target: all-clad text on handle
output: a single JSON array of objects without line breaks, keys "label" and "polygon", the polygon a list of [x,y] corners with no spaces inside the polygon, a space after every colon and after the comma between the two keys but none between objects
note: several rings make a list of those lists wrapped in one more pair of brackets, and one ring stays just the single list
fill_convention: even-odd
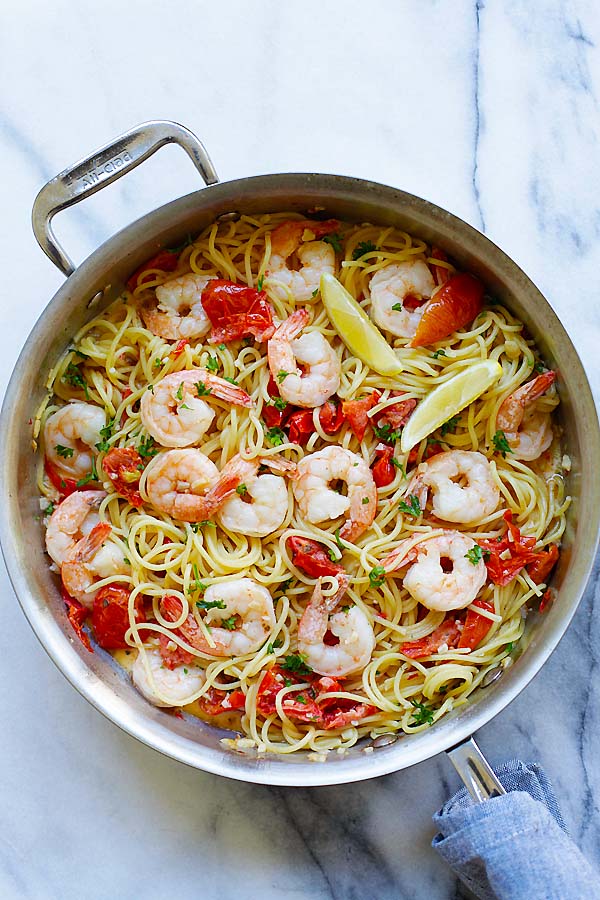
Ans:
[{"label": "all-clad text on handle", "polygon": [[71,206],[116,180],[146,160],[164,145],[174,143],[185,150],[207,185],[218,182],[218,177],[211,161],[201,141],[189,130],[173,121],[157,120],[143,123],[66,169],[51,180],[40,190],[34,202],[32,217],[33,230],[40,247],[67,277],[75,271],[75,266],[56,239],[51,226],[52,219],[56,213]]}]

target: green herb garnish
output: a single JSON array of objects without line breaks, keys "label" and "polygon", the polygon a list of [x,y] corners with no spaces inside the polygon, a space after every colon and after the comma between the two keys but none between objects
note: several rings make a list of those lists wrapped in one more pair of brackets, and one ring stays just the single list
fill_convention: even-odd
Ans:
[{"label": "green herb garnish", "polygon": [[446,353],[444,349],[439,349],[435,351],[434,351],[432,355],[433,358],[437,360],[438,358],[443,356],[444,358],[446,355]]},{"label": "green herb garnish", "polygon": [[398,302],[398,303],[393,304],[391,308],[394,311],[403,311],[403,307],[402,303]]},{"label": "green herb garnish", "polygon": [[226,604],[221,600],[212,601],[198,600],[195,604],[198,608],[202,610],[221,609],[226,609]]},{"label": "green herb garnish", "polygon": [[197,397],[201,397],[209,395],[212,393],[211,389],[206,387],[202,382],[196,382],[195,385],[197,392]]},{"label": "green herb garnish", "polygon": [[507,453],[512,453],[510,446],[506,438],[504,431],[500,430],[497,430],[492,439],[494,444],[495,451],[501,454],[504,459]]},{"label": "green herb garnish", "polygon": [[100,433],[102,440],[95,444],[96,448],[101,452],[107,452],[109,448],[109,440],[112,435],[112,431],[115,423],[115,419],[113,419],[104,427],[100,429]]},{"label": "green herb garnish", "polygon": [[237,386],[240,384],[234,378],[227,376],[223,376],[223,380],[227,381],[233,385]]},{"label": "green herb garnish", "polygon": [[353,260],[357,260],[368,253],[376,252],[379,248],[374,244],[370,240],[365,242],[359,242],[353,252],[352,256]]},{"label": "green herb garnish", "polygon": [[404,500],[399,502],[399,508],[403,513],[415,517],[421,516],[422,511],[418,497],[414,494],[410,494],[408,497],[408,505]]},{"label": "green herb garnish", "polygon": [[236,616],[234,615],[226,619],[221,620],[221,626],[231,631],[236,629],[237,625],[236,622]]},{"label": "green herb garnish", "polygon": [[277,379],[279,384],[281,384],[286,377],[290,374],[289,372],[281,371],[277,374]]},{"label": "green herb garnish", "polygon": [[411,699],[410,701],[416,711],[409,725],[414,726],[419,726],[425,724],[433,724],[433,711],[423,703]]},{"label": "green herb garnish", "polygon": [[460,420],[460,415],[456,415],[451,417],[447,422],[443,423],[440,429],[441,435],[443,437],[449,432],[454,430]]},{"label": "green herb garnish", "polygon": [[272,404],[277,410],[282,411],[287,407],[287,403],[283,398],[279,397],[275,398]]},{"label": "green herb garnish", "polygon": [[153,438],[149,436],[141,436],[139,445],[138,446],[138,452],[142,458],[151,458],[158,454],[159,450],[155,448],[155,446]]},{"label": "green herb garnish", "polygon": [[248,493],[248,489],[246,485],[242,483],[241,482],[236,489],[236,493],[241,496],[243,497],[244,495]]},{"label": "green herb garnish", "polygon": [[74,449],[58,444],[54,448],[58,455],[65,459],[73,457]]},{"label": "green herb garnish", "polygon": [[82,389],[84,392],[86,399],[89,399],[88,387],[79,368],[74,363],[70,362],[67,367],[63,376],[63,381],[75,387]]},{"label": "green herb garnish", "polygon": [[477,565],[483,558],[483,550],[478,544],[474,544],[476,545],[469,549],[465,555],[465,558],[469,560],[473,565]]},{"label": "green herb garnish", "polygon": [[312,671],[311,667],[306,664],[306,655],[301,653],[287,655],[280,664],[281,668],[285,669],[300,676],[310,674]]},{"label": "green herb garnish", "polygon": [[269,442],[272,446],[277,446],[281,445],[287,441],[287,437],[284,431],[280,428],[275,426],[276,427],[269,428],[266,432],[266,437]]},{"label": "green herb garnish", "polygon": [[330,234],[323,237],[323,241],[331,245],[336,253],[342,253],[342,248],[341,237],[338,233],[334,232]]},{"label": "green herb garnish", "polygon": [[219,359],[215,356],[209,355],[208,361],[206,363],[206,367],[209,371],[214,373],[218,371],[220,367]]},{"label": "green herb garnish", "polygon": [[264,275],[261,274],[258,279],[257,284],[257,290],[259,291],[263,291]]},{"label": "green herb garnish", "polygon": [[384,566],[378,565],[373,568],[369,573],[369,579],[371,586],[375,587],[379,587],[383,584],[385,580],[385,576],[386,572]]},{"label": "green herb garnish", "polygon": [[390,444],[395,443],[400,440],[401,434],[401,430],[393,429],[391,425],[385,424],[382,426],[373,425],[373,432],[378,439]]},{"label": "green herb garnish", "polygon": [[92,468],[90,473],[77,481],[76,483],[76,487],[81,487],[93,481],[98,481],[98,474],[96,470],[95,460],[92,458]]}]

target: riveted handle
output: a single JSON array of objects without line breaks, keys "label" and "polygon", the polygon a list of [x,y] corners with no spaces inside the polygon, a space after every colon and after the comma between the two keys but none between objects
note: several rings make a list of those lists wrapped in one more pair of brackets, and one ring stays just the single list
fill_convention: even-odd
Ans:
[{"label": "riveted handle", "polygon": [[446,752],[455,767],[460,777],[474,800],[482,802],[491,798],[504,795],[506,792],[472,736]]},{"label": "riveted handle", "polygon": [[64,251],[54,235],[51,225],[52,219],[56,213],[81,201],[126,174],[167,144],[177,144],[185,150],[207,185],[218,182],[218,177],[209,156],[200,140],[190,130],[172,121],[156,120],[142,123],[63,171],[47,183],[39,192],[34,202],[32,214],[32,225],[35,236],[41,248],[67,277],[75,271],[75,265]]}]

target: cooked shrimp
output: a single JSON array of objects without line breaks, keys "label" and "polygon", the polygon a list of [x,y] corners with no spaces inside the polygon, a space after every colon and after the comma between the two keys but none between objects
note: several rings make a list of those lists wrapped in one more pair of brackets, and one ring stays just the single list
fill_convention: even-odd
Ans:
[{"label": "cooked shrimp", "polygon": [[423,260],[412,260],[390,265],[374,273],[370,283],[371,305],[371,316],[380,327],[399,337],[414,337],[424,310],[424,305],[415,307],[407,302],[409,298],[419,301],[430,298],[435,289],[435,283],[428,267]]},{"label": "cooked shrimp", "polygon": [[451,450],[437,454],[429,460],[421,463],[418,467],[406,490],[407,495],[414,494],[418,497],[421,508],[425,508],[429,488],[432,493],[432,510],[434,515],[449,522],[466,523],[482,519],[496,510],[500,497],[499,489],[493,478],[491,464],[483,454],[473,451]]},{"label": "cooked shrimp", "polygon": [[101,439],[100,431],[106,426],[106,416],[104,410],[91,404],[78,401],[72,401],[48,417],[44,430],[45,452],[48,460],[63,478],[80,478],[92,472],[94,457],[92,449]]},{"label": "cooked shrimp", "polygon": [[439,535],[415,544],[413,539],[404,540],[381,564],[388,573],[409,565],[402,583],[413,598],[429,609],[442,611],[463,608],[471,604],[487,580],[487,570],[482,558],[473,563],[467,554],[477,546],[475,541],[458,531],[446,531]]},{"label": "cooked shrimp", "polygon": [[[277,329],[267,345],[269,368],[278,385],[281,397],[288,402],[301,407],[312,408],[321,405],[339,389],[341,366],[337,353],[320,332],[307,333],[293,340],[311,318],[307,309],[299,309],[286,319]],[[303,364],[302,369],[298,366],[296,360]]]},{"label": "cooked shrimp", "polygon": [[552,444],[553,436],[550,414],[531,408],[535,401],[548,390],[555,380],[556,374],[553,370],[539,375],[516,390],[503,401],[498,411],[496,420],[497,428],[504,432],[514,458],[530,461],[538,458]]},{"label": "cooked shrimp", "polygon": [[158,443],[167,447],[185,447],[198,443],[207,431],[216,415],[207,400],[212,395],[233,405],[252,407],[252,401],[249,395],[240,388],[202,368],[196,368],[169,374],[154,384],[153,391],[147,391],[143,394],[140,405],[141,418],[145,428]]},{"label": "cooked shrimp", "polygon": [[64,563],[65,558],[79,540],[91,530],[98,523],[99,518],[94,512],[99,506],[102,500],[107,494],[103,491],[76,491],[67,497],[56,507],[49,520],[45,536],[47,552],[55,563],[60,566]]},{"label": "cooked shrimp", "polygon": [[250,536],[263,537],[277,530],[285,519],[288,509],[288,491],[284,478],[278,475],[268,474],[258,474],[260,463],[281,470],[280,463],[284,464],[283,469],[290,477],[295,475],[296,465],[286,460],[269,457],[246,460],[236,456],[225,465],[220,477],[230,474],[237,475],[239,481],[234,494],[221,507],[218,514],[220,524],[229,531]]},{"label": "cooked shrimp", "polygon": [[125,560],[123,548],[110,538],[112,528],[106,523],[98,523],[66,553],[61,568],[61,575],[64,586],[70,596],[76,599],[88,608],[92,607],[95,593],[92,589],[95,582],[111,576],[128,574],[131,566]]},{"label": "cooked shrimp", "polygon": [[[375,518],[377,502],[377,489],[370,469],[362,457],[344,448],[333,445],[304,457],[297,465],[297,480],[293,484],[293,491],[303,516],[313,524],[336,518],[349,512],[349,517],[341,528],[340,537],[353,542],[369,527]],[[348,492],[346,497],[329,487],[330,482],[339,480],[347,484]]]},{"label": "cooked shrimp", "polygon": [[203,521],[211,518],[219,507],[234,493],[239,483],[238,475],[226,474],[222,476],[214,463],[197,448],[168,450],[158,454],[146,468],[146,492],[150,501],[156,508],[177,520],[191,522]]},{"label": "cooked shrimp", "polygon": [[[203,620],[208,630],[209,639],[192,614],[188,615],[187,619],[176,631],[195,649],[207,655],[218,657],[229,657],[240,656],[255,652],[265,643],[276,623],[272,597],[268,590],[250,578],[230,578],[226,582],[210,585],[202,596],[206,605],[215,604],[205,612]],[[166,596],[161,602],[161,613],[167,621],[174,622],[180,618],[182,611],[182,603],[176,596]]]},{"label": "cooked shrimp", "polygon": [[202,291],[214,276],[209,276],[194,274],[187,274],[167,281],[155,289],[157,305],[144,305],[141,310],[142,317],[147,328],[155,334],[167,340],[187,339],[192,340],[200,338],[210,330],[211,324],[201,302]]},{"label": "cooked shrimp", "polygon": [[[371,623],[363,611],[356,605],[342,612],[332,613],[336,606],[345,593],[348,585],[348,575],[337,575],[338,588],[332,596],[327,597],[323,595],[321,578],[316,584],[311,598],[300,620],[298,627],[298,650],[305,656],[307,664],[318,674],[333,677],[342,677],[361,670],[369,663],[375,644],[375,639]],[[335,644],[324,643],[324,639],[328,630],[340,640]]]},{"label": "cooked shrimp", "polygon": [[[284,222],[271,233],[271,254],[267,276],[264,283],[270,294],[282,300],[287,300],[290,292],[297,302],[308,302],[319,288],[320,278],[323,273],[335,274],[335,252],[330,244],[314,239],[324,236],[338,228],[338,223],[335,219],[324,222],[298,221]],[[288,267],[288,258],[296,251],[302,267],[297,272]]]},{"label": "cooked shrimp", "polygon": [[203,669],[193,665],[179,666],[171,669],[164,666],[162,657],[157,649],[147,649],[139,652],[131,671],[133,683],[143,696],[156,707],[178,707],[186,704],[198,692],[205,682],[205,673]]}]

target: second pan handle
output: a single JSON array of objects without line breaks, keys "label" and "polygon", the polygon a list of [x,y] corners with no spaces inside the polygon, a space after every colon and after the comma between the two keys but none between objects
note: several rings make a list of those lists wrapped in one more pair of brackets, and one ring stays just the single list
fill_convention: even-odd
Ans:
[{"label": "second pan handle", "polygon": [[75,271],[75,265],[58,242],[51,227],[52,218],[56,213],[81,201],[126,174],[167,144],[175,143],[185,150],[207,185],[217,183],[218,177],[209,156],[200,140],[190,131],[178,123],[165,120],[156,120],[142,123],[63,171],[47,183],[39,192],[34,202],[32,214],[33,231],[40,246],[46,254],[67,277]]},{"label": "second pan handle", "polygon": [[474,800],[481,802],[505,794],[506,792],[472,736],[464,741],[447,751],[448,756],[455,767],[461,779]]}]

